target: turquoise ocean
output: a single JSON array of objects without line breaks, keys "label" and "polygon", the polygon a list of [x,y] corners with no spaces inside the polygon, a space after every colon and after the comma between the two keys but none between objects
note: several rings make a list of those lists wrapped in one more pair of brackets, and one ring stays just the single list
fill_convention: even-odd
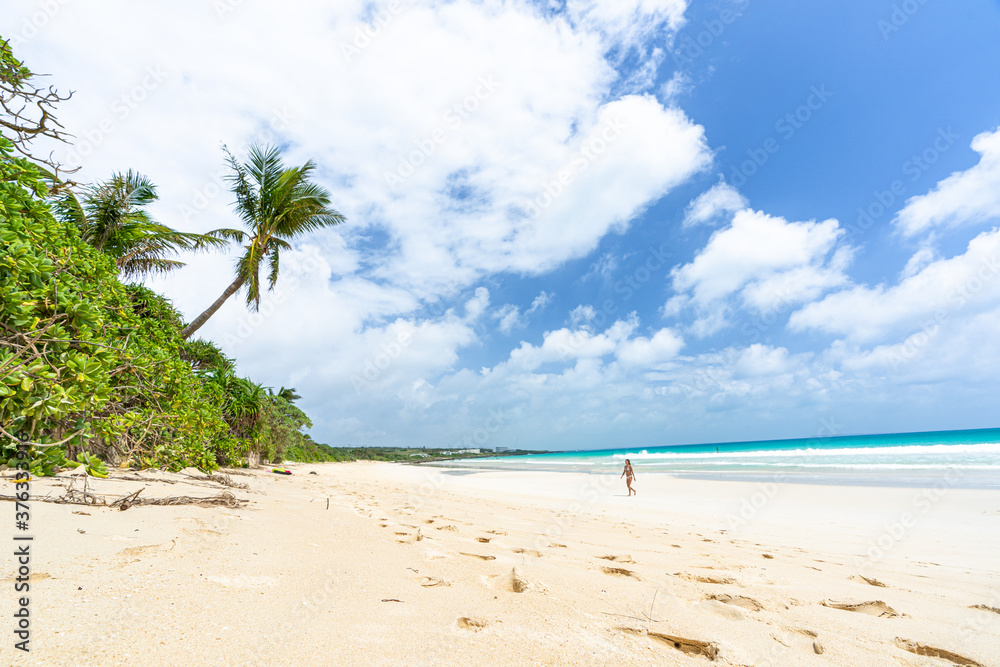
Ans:
[{"label": "turquoise ocean", "polygon": [[762,480],[807,483],[894,486],[929,486],[945,484],[951,487],[982,488],[1000,488],[1000,428],[971,430],[846,436],[802,439],[717,443],[639,448],[633,447],[461,460],[440,463],[441,467],[492,470],[537,470],[579,472],[599,474],[619,474],[627,457],[637,473],[665,473],[681,477],[758,481]]}]

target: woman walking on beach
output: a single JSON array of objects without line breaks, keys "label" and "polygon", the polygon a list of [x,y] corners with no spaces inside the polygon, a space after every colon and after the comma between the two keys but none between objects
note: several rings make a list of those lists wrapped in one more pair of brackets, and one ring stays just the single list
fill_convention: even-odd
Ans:
[{"label": "woman walking on beach", "polygon": [[632,488],[632,483],[635,477],[629,458],[625,460],[625,465],[622,476],[625,477],[629,493],[629,497],[637,492]]}]

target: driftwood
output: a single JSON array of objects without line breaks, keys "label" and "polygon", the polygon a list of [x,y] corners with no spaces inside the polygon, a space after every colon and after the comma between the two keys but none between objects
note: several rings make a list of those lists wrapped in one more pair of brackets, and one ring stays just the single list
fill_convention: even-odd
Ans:
[{"label": "driftwood", "polygon": [[[122,511],[134,506],[147,505],[198,505],[204,507],[220,506],[231,508],[240,508],[249,504],[248,500],[240,499],[228,491],[221,492],[215,496],[205,497],[179,496],[171,496],[160,498],[138,498],[143,489],[122,496],[110,502],[106,496],[93,494],[87,489],[86,481],[84,490],[74,489],[72,480],[63,496],[55,497],[48,496],[31,498],[30,501],[36,501],[63,504],[115,507]],[[19,500],[14,496],[0,495],[0,500],[13,501]]]},{"label": "driftwood", "polygon": [[145,477],[134,475],[115,475],[106,479],[113,480],[147,482],[156,482],[170,484],[175,484],[180,483],[211,487],[213,485],[202,483],[207,482],[238,489],[248,489],[251,487],[246,483],[233,481],[228,475],[215,473],[217,474],[206,475],[202,477],[187,476],[187,479],[171,479],[156,477]]}]

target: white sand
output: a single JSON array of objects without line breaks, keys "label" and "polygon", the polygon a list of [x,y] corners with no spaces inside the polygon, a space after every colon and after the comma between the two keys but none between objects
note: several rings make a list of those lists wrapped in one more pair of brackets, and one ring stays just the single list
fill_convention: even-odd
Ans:
[{"label": "white sand", "polygon": [[[0,664],[77,665],[545,664],[758,665],[1000,665],[1000,492],[951,489],[930,490],[697,481],[637,473],[638,496],[627,498],[622,480],[571,473],[446,473],[440,469],[372,463],[294,465],[292,477],[256,471],[253,477],[232,477],[252,487],[235,495],[252,500],[246,509],[136,506],[126,511],[32,502],[31,653],[15,651],[12,631],[4,638]],[[145,472],[178,483],[92,480],[90,490],[113,497],[144,486],[142,496],[215,495],[220,487],[191,486],[185,476]],[[10,620],[14,610],[13,503],[4,503],[9,529],[1,612]],[[62,495],[66,478],[33,482],[32,494]]]}]

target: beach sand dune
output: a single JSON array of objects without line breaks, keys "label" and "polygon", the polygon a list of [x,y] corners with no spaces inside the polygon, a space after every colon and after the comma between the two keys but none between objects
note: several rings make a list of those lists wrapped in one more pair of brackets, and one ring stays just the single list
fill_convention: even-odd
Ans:
[{"label": "beach sand dune", "polygon": [[[248,488],[234,488],[200,476],[148,472],[89,481],[89,491],[112,499],[143,489],[139,497],[210,496],[225,489],[247,502],[243,507],[135,506],[125,509],[32,502],[31,653],[16,652],[9,636],[0,663],[22,665],[691,665],[823,665],[1000,666],[1000,493],[953,488],[932,497],[912,488],[834,487],[687,480],[644,474],[638,496],[628,498],[619,480],[574,473],[475,472],[375,463],[290,465],[291,477],[260,471],[230,477]],[[32,495],[60,496],[70,480],[58,478],[33,481]],[[8,549],[3,613],[10,619],[14,609],[12,549]]]}]

